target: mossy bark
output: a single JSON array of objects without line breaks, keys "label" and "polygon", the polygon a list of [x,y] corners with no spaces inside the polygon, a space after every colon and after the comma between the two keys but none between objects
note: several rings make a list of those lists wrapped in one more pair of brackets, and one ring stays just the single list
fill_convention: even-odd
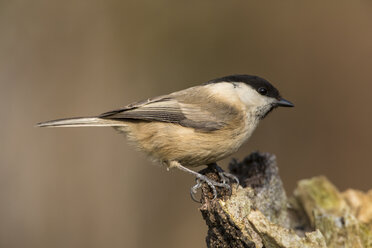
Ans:
[{"label": "mossy bark", "polygon": [[[233,184],[231,196],[225,189],[219,191],[219,197],[213,201],[207,184],[202,186],[202,203],[200,210],[209,228],[206,240],[208,248],[225,247],[290,248],[304,247],[312,248],[327,247],[334,248],[339,247],[347,248],[372,247],[372,191],[365,193],[360,191],[350,190],[340,193],[335,186],[323,176],[299,181],[293,196],[287,198],[278,171],[275,156],[265,153],[253,153],[241,162],[234,161],[229,165],[230,172],[238,177],[240,181],[239,187]],[[214,180],[218,180],[218,174],[214,169],[208,168],[202,172]]]}]

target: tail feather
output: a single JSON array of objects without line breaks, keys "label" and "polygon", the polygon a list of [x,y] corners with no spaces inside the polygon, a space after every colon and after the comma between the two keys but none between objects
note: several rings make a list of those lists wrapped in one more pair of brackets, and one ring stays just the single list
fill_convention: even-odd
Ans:
[{"label": "tail feather", "polygon": [[37,126],[40,127],[106,127],[111,126],[109,127],[118,126],[126,126],[125,122],[121,121],[115,120],[104,119],[96,117],[78,117],[76,118],[72,118],[60,119],[44,122],[38,123]]}]

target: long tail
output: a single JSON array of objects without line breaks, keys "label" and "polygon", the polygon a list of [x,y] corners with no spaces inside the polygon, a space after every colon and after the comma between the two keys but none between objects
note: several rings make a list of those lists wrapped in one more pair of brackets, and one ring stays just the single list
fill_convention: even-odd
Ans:
[{"label": "long tail", "polygon": [[126,122],[116,120],[104,119],[96,117],[78,117],[76,118],[72,118],[60,119],[44,122],[38,123],[37,126],[40,127],[107,127],[122,126],[126,126]]}]

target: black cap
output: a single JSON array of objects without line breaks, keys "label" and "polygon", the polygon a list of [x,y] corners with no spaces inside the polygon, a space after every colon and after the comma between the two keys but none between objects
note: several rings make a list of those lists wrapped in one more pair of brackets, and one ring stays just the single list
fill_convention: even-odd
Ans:
[{"label": "black cap", "polygon": [[274,99],[280,100],[281,98],[279,91],[266,80],[260,77],[256,76],[240,74],[236,75],[232,75],[219,78],[211,80],[205,83],[206,84],[210,84],[224,82],[240,82],[245,83],[249,85],[253,88],[255,89],[261,94],[259,90],[264,89],[267,91],[265,95],[269,97],[276,98]]}]

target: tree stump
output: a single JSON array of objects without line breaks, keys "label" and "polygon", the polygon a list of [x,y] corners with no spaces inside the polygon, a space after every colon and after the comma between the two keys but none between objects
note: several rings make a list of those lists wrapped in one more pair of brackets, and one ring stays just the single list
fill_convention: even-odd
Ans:
[{"label": "tree stump", "polygon": [[[303,247],[307,248],[332,247],[349,248],[372,247],[372,189],[367,193],[350,189],[342,193],[323,176],[316,177],[299,181],[292,197],[287,197],[281,180],[279,176],[275,156],[267,153],[255,153],[251,154],[241,162],[234,160],[229,165],[229,171],[240,179],[240,186],[233,185],[231,194],[225,189],[218,189],[218,198],[214,200],[207,184],[202,185],[202,203],[200,210],[209,229],[206,239],[207,247],[212,248],[242,247],[249,248],[294,248]],[[201,172],[213,180],[219,180],[217,171],[212,168],[207,168]]]}]

